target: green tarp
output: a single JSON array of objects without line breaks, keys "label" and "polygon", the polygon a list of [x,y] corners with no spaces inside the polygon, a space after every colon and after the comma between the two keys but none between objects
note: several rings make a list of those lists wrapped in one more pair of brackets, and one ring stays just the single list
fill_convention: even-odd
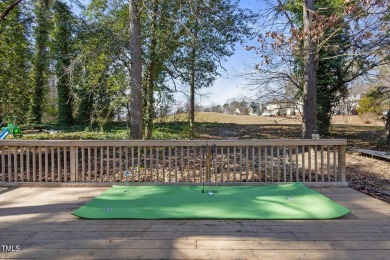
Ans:
[{"label": "green tarp", "polygon": [[82,218],[95,219],[283,219],[287,220],[298,219],[334,219],[345,215],[351,211],[319,193],[299,183],[281,184],[250,186],[219,186],[217,194],[209,195],[206,190],[212,191],[213,187],[205,187],[205,193],[202,193],[202,186],[114,186],[72,213]]}]

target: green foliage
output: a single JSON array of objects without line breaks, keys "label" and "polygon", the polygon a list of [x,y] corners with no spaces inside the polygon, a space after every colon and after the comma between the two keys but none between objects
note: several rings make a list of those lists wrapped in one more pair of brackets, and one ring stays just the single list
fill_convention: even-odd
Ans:
[{"label": "green foliage", "polygon": [[[323,136],[330,136],[331,119],[333,112],[333,108],[339,103],[341,99],[347,95],[347,83],[350,77],[347,64],[348,58],[342,55],[349,44],[349,39],[345,31],[346,26],[341,19],[335,27],[325,27],[323,34],[331,36],[327,40],[326,45],[321,47],[318,52],[317,79],[317,125],[316,127],[319,134]],[[341,14],[346,4],[343,0],[323,0],[314,2],[319,14],[325,18],[335,14]],[[302,6],[300,1],[291,0],[286,3],[285,8],[291,12],[294,25],[301,31],[303,27],[302,19],[303,20]],[[303,58],[299,52],[294,52],[294,66],[293,70],[295,75],[300,79],[300,84],[297,92],[297,96],[301,96],[303,92],[303,84],[304,80],[303,71]],[[340,48],[334,48],[334,46],[340,46]]]},{"label": "green foliage", "polygon": [[148,7],[146,12],[142,15],[142,38],[145,40],[143,46],[145,51],[146,63],[143,79],[144,96],[143,97],[144,123],[147,140],[151,138],[154,128],[154,121],[157,113],[160,113],[167,109],[157,105],[163,105],[164,101],[172,99],[171,92],[167,83],[167,78],[169,71],[168,65],[169,65],[175,52],[179,49],[180,43],[179,38],[181,34],[177,21],[180,7],[181,6],[172,1],[166,1],[154,0],[145,3]]},{"label": "green foliage", "polygon": [[253,17],[238,7],[238,1],[217,0],[209,1],[199,0],[201,1],[185,1],[185,4],[181,6],[179,20],[183,22],[183,28],[181,28],[180,46],[173,57],[171,64],[176,77],[179,79],[181,84],[189,88],[188,94],[190,107],[189,114],[189,118],[191,130],[190,135],[194,134],[195,92],[197,90],[211,86],[219,75],[218,69],[222,61],[234,53],[234,45],[250,35],[250,30],[248,24]]},{"label": "green foliage", "polygon": [[[119,0],[102,0],[92,1],[78,18],[63,1],[41,0],[43,1],[24,1],[15,8],[0,25],[0,62],[0,85],[6,90],[0,97],[1,112],[19,115],[25,121],[29,110],[29,122],[36,126],[55,120],[62,128],[74,124],[96,128],[103,132],[111,122],[116,112],[128,109],[130,97],[129,88],[130,82],[129,69],[131,69],[128,2]],[[183,87],[187,87],[192,80],[195,89],[211,86],[218,74],[217,69],[222,61],[234,53],[234,45],[249,32],[245,12],[239,9],[237,1],[220,0],[204,1],[173,1],[152,0],[144,1],[141,15],[142,31],[144,80],[143,84],[147,107],[146,118],[153,133],[150,138],[169,137],[169,134],[156,128],[154,133],[153,124],[156,114],[163,116],[168,114],[174,99],[173,93]],[[5,0],[0,3],[1,11],[13,1]],[[188,128],[180,128],[183,133],[188,134]],[[182,134],[177,133],[171,137],[176,138]],[[196,27],[199,33],[194,37]],[[33,15],[25,17],[31,11]],[[190,81],[190,72],[194,75]]]},{"label": "green foliage", "polygon": [[70,72],[73,79],[73,89],[75,92],[75,105],[77,109],[76,121],[80,124],[85,125],[89,125],[98,124],[101,130],[112,120],[113,113],[126,106],[129,98],[126,92],[129,86],[128,69],[130,65],[130,61],[128,57],[128,32],[125,30],[126,26],[125,6],[111,5],[109,11],[106,10],[107,6],[101,1],[99,3],[95,2],[88,8],[88,13],[95,15],[89,20],[80,20],[76,35],[74,47],[78,54],[77,58],[73,60],[72,69]]},{"label": "green foliage", "polygon": [[152,139],[161,140],[173,140],[188,139],[189,125],[183,122],[173,122],[171,123],[164,123],[156,124],[155,129],[153,133]]},{"label": "green foliage", "polygon": [[93,93],[88,94],[85,89],[84,86],[81,86],[78,92],[79,98],[79,102],[78,111],[77,115],[76,120],[79,124],[85,125],[89,125],[93,123],[91,121],[92,115],[93,95]]},{"label": "green foliage", "polygon": [[382,115],[383,109],[382,103],[383,97],[383,93],[379,88],[375,88],[368,92],[364,97],[359,100],[357,110],[359,116],[361,117],[365,114],[368,113],[372,113],[377,116],[378,116]]},{"label": "green foliage", "polygon": [[[342,50],[337,51],[328,49],[329,50],[323,49],[325,50],[320,50],[319,55],[320,59],[318,64],[317,75],[317,82],[318,86],[317,91],[317,127],[319,135],[330,136],[331,118],[333,114],[333,108],[337,106],[342,98],[347,97],[347,78],[349,75],[347,71],[345,71],[346,63],[346,57],[340,55]],[[345,46],[349,40],[342,35],[338,35],[330,40],[332,44]]]},{"label": "green foliage", "polygon": [[54,95],[48,95],[47,99],[46,97],[44,116],[44,123],[56,122],[58,119],[58,104],[57,97]]},{"label": "green foliage", "polygon": [[[60,140],[119,140],[128,139],[128,130],[126,129],[126,125],[120,124],[108,124],[102,132],[99,127],[92,129],[88,128],[84,130],[82,125],[74,125],[76,126],[62,128],[57,125],[44,125],[34,126],[43,129],[55,130],[60,132],[53,134],[45,133],[24,135],[23,139],[28,140],[51,140],[55,139]],[[188,129],[188,125],[183,122],[173,122],[171,123],[157,123],[155,130],[153,133],[152,139],[161,140],[173,140],[186,139],[187,134],[185,129]]]},{"label": "green foliage", "polygon": [[72,52],[72,24],[73,18],[70,10],[68,6],[60,1],[56,1],[53,6],[54,14],[54,27],[52,31],[52,56],[55,61],[55,71],[57,80],[58,104],[58,117],[57,122],[61,125],[71,125],[73,122],[73,97],[71,93],[71,87],[69,75],[66,71],[71,64]]},{"label": "green foliage", "polygon": [[41,1],[36,1],[34,5],[34,12],[36,16],[36,22],[37,24],[34,31],[35,41],[35,52],[33,62],[33,90],[34,88],[31,107],[31,115],[30,122],[35,123],[41,123],[42,121],[43,109],[45,101],[45,96],[47,92],[48,81],[47,83],[48,75],[49,60],[48,53],[49,32],[50,28],[50,18],[51,12],[49,4],[49,0],[45,0]]},{"label": "green foliage", "polygon": [[[234,54],[234,47],[236,43],[241,41],[250,35],[250,30],[248,24],[251,20],[254,17],[238,7],[238,1],[232,1],[220,0],[206,1],[188,1],[187,5],[181,5],[179,20],[186,22],[179,28],[181,34],[179,47],[171,61],[175,70],[172,70],[184,86],[190,83],[190,74],[192,59],[192,51],[194,47],[196,60],[195,65],[195,89],[199,89],[211,86],[219,74],[217,70],[221,62],[226,58]],[[197,35],[194,34],[196,26],[198,31]]]},{"label": "green foliage", "polygon": [[[22,122],[26,122],[28,113],[31,94],[31,84],[29,78],[31,52],[29,48],[29,33],[27,25],[22,21],[26,18],[19,6],[10,12],[4,21],[0,23],[0,85],[1,89],[0,100],[0,116],[10,116],[17,115]],[[0,10],[4,10],[11,1],[0,1]]]}]

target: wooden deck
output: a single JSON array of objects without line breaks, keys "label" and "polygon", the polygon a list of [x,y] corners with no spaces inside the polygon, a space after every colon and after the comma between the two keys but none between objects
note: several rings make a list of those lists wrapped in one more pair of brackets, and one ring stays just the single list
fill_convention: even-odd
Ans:
[{"label": "wooden deck", "polygon": [[[350,214],[343,218],[323,221],[314,220],[294,221],[260,221],[177,220],[146,221],[142,220],[85,220],[72,216],[70,213],[108,187],[65,187],[55,188],[33,187],[21,187],[19,188],[0,188],[0,258],[19,258],[92,259],[228,259],[373,259],[390,259],[390,205],[355,191],[348,188],[315,188],[320,192],[352,210]],[[15,252],[1,252],[6,244],[9,251],[12,247]]]},{"label": "wooden deck", "polygon": [[388,152],[380,151],[365,149],[351,149],[351,150],[362,154],[381,159],[390,160],[390,153]]}]

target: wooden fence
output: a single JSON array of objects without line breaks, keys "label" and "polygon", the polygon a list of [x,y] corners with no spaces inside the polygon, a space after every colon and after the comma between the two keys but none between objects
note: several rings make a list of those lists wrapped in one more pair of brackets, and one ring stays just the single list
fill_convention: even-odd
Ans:
[{"label": "wooden fence", "polygon": [[221,184],[238,183],[302,182],[327,183],[338,183],[346,181],[345,164],[345,146],[348,142],[344,139],[322,139],[318,140],[300,139],[278,139],[276,140],[199,140],[177,141],[35,141],[10,140],[0,141],[0,184],[32,182],[57,183],[98,183],[130,182],[142,184],[163,183],[217,183]]}]

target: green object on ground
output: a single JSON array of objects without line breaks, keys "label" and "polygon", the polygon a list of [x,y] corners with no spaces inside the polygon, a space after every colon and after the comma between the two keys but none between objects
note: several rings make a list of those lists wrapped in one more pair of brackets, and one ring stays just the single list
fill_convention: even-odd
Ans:
[{"label": "green object on ground", "polygon": [[19,127],[19,126],[16,125],[17,117],[18,116],[14,116],[14,122],[12,122],[9,116],[6,117],[7,123],[7,127],[3,127],[1,129],[0,133],[1,133],[7,128],[8,130],[7,136],[3,136],[3,134],[1,139],[6,139],[8,135],[13,138],[18,137],[22,137],[23,135]]},{"label": "green object on ground", "polygon": [[283,219],[287,220],[296,219],[334,219],[347,214],[351,211],[319,193],[299,183],[281,184],[250,186],[218,186],[218,192],[211,196],[207,192],[202,193],[202,186],[114,186],[72,213],[82,218],[95,219]]}]

